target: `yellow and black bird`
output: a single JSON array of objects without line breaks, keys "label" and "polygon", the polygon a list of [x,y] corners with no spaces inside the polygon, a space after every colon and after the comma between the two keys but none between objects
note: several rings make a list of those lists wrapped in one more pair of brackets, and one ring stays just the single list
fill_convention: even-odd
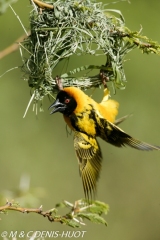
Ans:
[{"label": "yellow and black bird", "polygon": [[118,113],[118,108],[119,104],[116,101],[109,99],[109,91],[106,87],[104,90],[104,96],[101,103],[96,102],[82,91],[75,87],[67,87],[60,91],[57,96],[56,101],[49,107],[54,109],[51,112],[51,114],[58,112],[62,113],[67,124],[74,132],[74,146],[78,160],[80,173],[82,179],[85,196],[88,198],[96,193],[96,185],[100,174],[102,159],[102,155],[100,147],[97,140],[97,136],[101,138],[107,142],[115,146],[120,147],[127,145],[136,149],[149,151],[150,150],[160,150],[160,147],[149,144],[138,140],[133,138],[117,126],[123,119],[123,118],[116,121],[115,118]]}]

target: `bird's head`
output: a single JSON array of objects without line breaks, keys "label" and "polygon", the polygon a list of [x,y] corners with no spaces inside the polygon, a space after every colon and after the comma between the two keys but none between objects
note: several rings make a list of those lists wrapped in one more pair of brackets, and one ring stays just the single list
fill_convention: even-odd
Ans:
[{"label": "bird's head", "polygon": [[59,92],[54,103],[49,107],[49,109],[54,108],[51,112],[50,114],[52,114],[56,112],[60,112],[65,115],[68,116],[73,113],[73,112],[77,106],[77,103],[75,99],[73,99],[75,98],[71,96],[65,91],[63,90]]}]

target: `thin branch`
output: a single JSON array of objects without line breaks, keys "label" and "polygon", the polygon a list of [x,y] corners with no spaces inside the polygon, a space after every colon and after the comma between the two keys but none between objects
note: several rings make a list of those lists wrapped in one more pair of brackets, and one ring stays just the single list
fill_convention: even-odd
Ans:
[{"label": "thin branch", "polygon": [[0,207],[0,212],[5,212],[7,210],[17,211],[23,213],[35,213],[40,215],[44,217],[47,217],[50,222],[57,222],[64,223],[64,220],[68,218],[67,214],[66,216],[52,216],[53,213],[55,209],[52,209],[45,211],[42,210],[42,206],[41,206],[38,208],[25,208],[17,206],[15,206],[17,205],[10,202],[7,202],[6,205]]},{"label": "thin branch", "polygon": [[143,49],[149,52],[152,52],[159,55],[160,53],[160,44],[159,44],[156,42],[151,40],[145,36],[141,35],[140,36],[140,31],[138,32],[129,32],[131,33],[126,32],[122,32],[118,31],[120,37],[121,36],[123,38],[127,37],[139,48],[143,50]]},{"label": "thin branch", "polygon": [[[25,34],[18,38],[15,42],[15,43],[12,44],[6,48],[4,50],[0,51],[0,59],[1,59],[13,52],[17,50],[18,50],[19,46],[19,43],[22,42],[23,42],[24,38],[28,36],[31,33],[29,32]],[[48,4],[43,2],[39,0],[32,0],[40,9],[49,8],[47,9],[52,9],[54,8],[53,5]],[[15,12],[11,6],[10,6],[12,10],[12,12],[13,10],[16,16],[17,16]],[[21,25],[23,26],[22,23]],[[19,17],[18,18],[19,20]]]},{"label": "thin branch", "polygon": [[53,9],[54,8],[53,5],[48,4],[43,2],[39,0],[32,0],[38,7],[42,9],[46,8]]},{"label": "thin branch", "polygon": [[[22,42],[23,42],[24,38],[28,36],[25,34],[23,35],[16,40],[15,43],[12,44],[0,52],[0,59],[4,58],[6,56],[15,51],[19,48],[19,43]],[[29,31],[28,34],[30,33]]]},{"label": "thin branch", "polygon": [[[76,203],[73,204],[67,201],[64,201],[61,203],[56,204],[56,208],[53,208],[44,212],[41,205],[39,208],[29,208],[21,207],[16,203],[7,201],[4,206],[0,206],[0,213],[4,213],[8,211],[9,210],[15,211],[23,213],[35,213],[47,218],[50,222],[58,222],[62,224],[65,224],[71,227],[75,228],[85,224],[83,221],[83,219],[91,220],[89,221],[96,223],[101,223],[107,226],[107,224],[103,217],[102,218],[102,213],[107,214],[108,210],[108,205],[102,202],[97,201],[93,201],[93,202],[89,204],[87,200],[79,200],[74,202]],[[65,207],[70,210],[69,211],[66,215],[62,216],[57,214],[58,208],[60,207]]]}]

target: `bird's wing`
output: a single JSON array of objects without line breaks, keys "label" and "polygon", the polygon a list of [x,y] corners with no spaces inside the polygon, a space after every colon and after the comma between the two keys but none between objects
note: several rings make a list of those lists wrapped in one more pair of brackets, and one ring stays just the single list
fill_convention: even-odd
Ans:
[{"label": "bird's wing", "polygon": [[101,150],[97,141],[95,138],[89,137],[86,134],[78,132],[75,132],[74,139],[74,146],[76,153],[76,155],[78,159],[80,174],[82,178],[83,185],[85,196],[88,198],[96,193],[96,184],[98,180],[100,173],[101,168],[102,156]]},{"label": "bird's wing", "polygon": [[149,151],[150,150],[160,150],[160,148],[159,146],[155,146],[138,140],[133,138],[118,127],[114,124],[110,122],[103,118],[100,118],[97,114],[97,119],[99,135],[101,138],[109,143],[118,147],[123,147],[121,146],[128,145],[136,149]]}]

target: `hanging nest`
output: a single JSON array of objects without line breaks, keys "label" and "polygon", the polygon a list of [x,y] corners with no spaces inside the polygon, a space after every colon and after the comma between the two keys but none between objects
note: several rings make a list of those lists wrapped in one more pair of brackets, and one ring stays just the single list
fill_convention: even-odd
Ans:
[{"label": "hanging nest", "polygon": [[[57,91],[56,78],[54,71],[57,66],[62,60],[71,58],[72,56],[79,55],[91,55],[95,57],[99,55],[104,55],[106,58],[104,65],[89,65],[81,66],[69,72],[65,72],[58,76],[62,81],[64,87],[71,86],[75,86],[84,89],[99,87],[102,83],[103,80],[113,83],[114,88],[124,89],[126,81],[123,65],[124,58],[127,53],[137,46],[144,52],[150,52],[159,53],[159,45],[149,40],[146,37],[140,36],[140,32],[131,32],[125,25],[124,19],[120,11],[112,9],[106,9],[106,5],[88,0],[81,1],[69,0],[47,1],[49,8],[39,4],[35,5],[36,1],[32,0],[33,5],[33,9],[30,14],[30,28],[31,34],[23,43],[23,48],[28,57],[26,61],[23,57],[23,70],[28,81],[29,87],[31,87],[33,91],[32,100],[42,100],[44,96]],[[97,75],[93,76],[87,76],[82,71],[89,70],[97,70]],[[79,78],[76,75],[77,73],[81,73]]]}]

